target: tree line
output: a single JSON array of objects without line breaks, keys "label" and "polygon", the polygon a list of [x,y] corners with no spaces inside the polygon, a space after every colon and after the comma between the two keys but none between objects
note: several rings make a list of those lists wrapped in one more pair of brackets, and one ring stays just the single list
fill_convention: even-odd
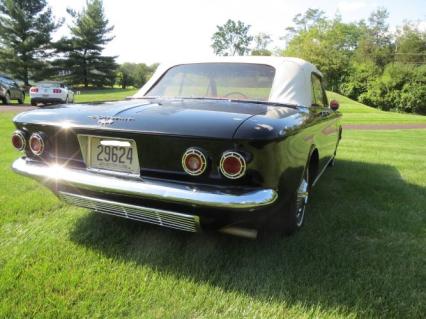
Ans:
[{"label": "tree line", "polygon": [[[344,23],[339,15],[329,19],[320,9],[310,9],[295,16],[292,25],[283,31],[283,38],[286,42],[285,48],[273,47],[272,37],[267,33],[250,34],[251,26],[241,21],[228,20],[225,24],[217,26],[217,30],[211,38],[213,51],[218,55],[272,55],[300,57],[317,65],[324,75],[327,88],[372,106],[387,110],[394,110],[426,114],[426,32],[419,29],[415,23],[407,22],[394,32],[390,31],[387,21],[389,12],[383,8],[377,8],[367,19],[349,23]],[[68,26],[68,34],[54,42],[51,37],[64,23],[64,18],[55,18],[46,0],[0,0],[0,70],[24,82],[27,87],[32,80],[57,79],[73,85],[100,87],[118,84],[125,88],[129,86],[141,87],[156,69],[157,64],[132,63],[116,64],[116,56],[107,56],[103,54],[104,47],[114,38],[112,34],[114,28],[105,15],[102,0],[88,0],[82,11],[66,10],[71,22]]]},{"label": "tree line", "polygon": [[61,38],[57,41],[52,40],[53,33],[64,24],[64,18],[57,19],[53,16],[51,8],[47,4],[46,0],[0,0],[0,71],[6,73],[23,82],[28,87],[31,81],[50,79],[63,81],[71,85],[93,86],[94,87],[113,86],[117,81],[124,87],[132,85],[141,86],[155,69],[157,65],[134,64],[130,67],[128,63],[120,66],[115,62],[116,56],[107,56],[103,54],[104,47],[115,37],[111,34],[114,28],[109,22],[105,15],[102,0],[88,0],[84,8],[79,11],[68,9],[67,13],[71,20],[68,30],[68,35]]},{"label": "tree line", "polygon": [[299,57],[309,61],[318,66],[324,76],[327,88],[369,105],[382,109],[426,114],[426,32],[419,29],[415,22],[407,22],[394,32],[390,31],[387,21],[389,15],[386,9],[378,8],[365,20],[349,23],[343,22],[340,15],[330,18],[318,9],[310,9],[295,16],[292,25],[285,30],[283,38],[287,43],[285,48],[270,49],[272,43],[270,35],[262,33],[252,36],[250,32],[250,26],[240,21],[229,20],[223,25],[217,26],[217,30],[212,37],[212,48],[217,55],[275,55]]}]

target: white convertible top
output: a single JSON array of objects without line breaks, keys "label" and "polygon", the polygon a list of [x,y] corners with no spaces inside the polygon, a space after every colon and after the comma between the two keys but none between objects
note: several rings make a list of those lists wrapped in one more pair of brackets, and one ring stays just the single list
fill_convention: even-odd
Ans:
[{"label": "white convertible top", "polygon": [[166,71],[175,66],[184,64],[205,63],[241,63],[264,64],[275,68],[275,75],[268,101],[273,102],[305,106],[310,106],[312,102],[312,93],[311,74],[314,73],[321,77],[323,76],[314,65],[304,60],[298,58],[261,56],[235,56],[231,57],[215,57],[204,59],[200,59],[182,60],[161,64],[151,78],[133,97],[143,97],[162,76]]}]

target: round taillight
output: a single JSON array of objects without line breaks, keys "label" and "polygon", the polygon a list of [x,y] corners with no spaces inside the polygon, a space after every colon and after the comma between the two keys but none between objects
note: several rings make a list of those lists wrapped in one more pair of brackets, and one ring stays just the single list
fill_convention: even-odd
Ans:
[{"label": "round taillight", "polygon": [[12,143],[15,148],[19,151],[25,150],[26,142],[23,132],[19,131],[15,131],[12,136]]},{"label": "round taillight", "polygon": [[182,166],[185,172],[193,176],[197,176],[203,174],[207,166],[207,161],[205,155],[199,150],[194,148],[190,148],[184,152],[182,159]]},{"label": "round taillight", "polygon": [[236,152],[230,151],[226,151],[228,152],[224,152],[220,161],[220,170],[222,174],[226,177],[230,179],[237,179],[241,177],[245,174],[246,168],[246,163],[244,157],[240,154]]},{"label": "round taillight", "polygon": [[44,152],[45,144],[42,136],[38,133],[33,133],[30,138],[29,141],[29,145],[31,150],[34,155],[39,156]]}]

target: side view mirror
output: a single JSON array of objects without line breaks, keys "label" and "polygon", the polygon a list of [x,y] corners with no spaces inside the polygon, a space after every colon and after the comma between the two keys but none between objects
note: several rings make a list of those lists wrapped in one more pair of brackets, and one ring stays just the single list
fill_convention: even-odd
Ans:
[{"label": "side view mirror", "polygon": [[333,111],[337,111],[338,110],[340,105],[338,101],[337,100],[333,100],[331,101],[330,102],[330,107]]}]

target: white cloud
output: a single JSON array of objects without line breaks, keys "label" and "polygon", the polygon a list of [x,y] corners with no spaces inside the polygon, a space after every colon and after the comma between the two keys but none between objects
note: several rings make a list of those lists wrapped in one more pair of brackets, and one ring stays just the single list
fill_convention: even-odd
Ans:
[{"label": "white cloud", "polygon": [[425,32],[426,32],[426,21],[422,21],[418,23],[418,27],[420,31]]},{"label": "white cloud", "polygon": [[342,12],[343,13],[350,13],[358,11],[367,7],[368,5],[366,2],[362,1],[340,1],[337,6],[338,10]]}]

